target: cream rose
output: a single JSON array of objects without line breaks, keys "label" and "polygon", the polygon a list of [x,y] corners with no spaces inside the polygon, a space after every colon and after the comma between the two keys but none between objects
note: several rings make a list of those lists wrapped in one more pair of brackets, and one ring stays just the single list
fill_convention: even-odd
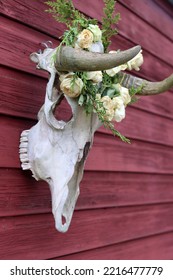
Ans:
[{"label": "cream rose", "polygon": [[76,46],[79,46],[80,48],[84,48],[88,49],[91,45],[93,42],[94,37],[92,32],[90,30],[86,29],[85,29],[78,35],[77,39],[78,37],[77,43],[76,41]]},{"label": "cream rose", "polygon": [[102,76],[102,71],[90,71],[92,72],[87,72],[87,80],[91,80],[95,83],[100,83],[102,80],[103,74]]},{"label": "cream rose", "polygon": [[129,90],[127,88],[120,86],[120,95],[122,99],[125,106],[131,101],[131,96],[130,98]]},{"label": "cream rose", "polygon": [[113,117],[116,122],[121,122],[125,117],[125,109],[124,105],[122,106],[121,107],[116,109],[114,113],[114,117]]},{"label": "cream rose", "polygon": [[143,64],[143,60],[142,49],[134,58],[127,62],[127,69],[130,70],[135,69],[133,70],[139,71],[140,69],[139,67]]},{"label": "cream rose", "polygon": [[111,77],[115,76],[118,72],[125,70],[127,67],[127,65],[126,64],[122,64],[122,65],[115,67],[111,69],[106,70],[105,72]]},{"label": "cream rose", "polygon": [[[60,74],[59,79],[61,83],[64,79],[68,78],[72,78],[74,74],[74,72],[68,72],[67,74],[63,73],[65,74]],[[62,72],[61,71],[61,73],[62,73]]]},{"label": "cream rose", "polygon": [[103,42],[94,42],[96,43],[92,43],[90,47],[87,49],[91,52],[95,52],[104,53],[104,47],[102,43]]},{"label": "cream rose", "polygon": [[[120,65],[111,69],[106,70],[105,72],[111,77],[115,76],[118,72],[125,70],[127,67],[127,65],[125,64],[121,64],[123,65]],[[111,51],[108,53],[117,53],[117,51]]]},{"label": "cream rose", "polygon": [[113,117],[116,122],[118,122],[122,121],[125,117],[125,108],[124,103],[121,97],[122,96],[117,96],[119,97],[114,97],[112,101],[114,105],[114,117]]},{"label": "cream rose", "polygon": [[[83,86],[83,82],[80,78],[76,78],[73,82],[73,75],[74,74],[70,73],[66,75],[61,75],[60,78],[61,83],[60,86],[61,91],[68,96],[72,98],[74,98],[78,97],[81,93]],[[61,77],[64,76],[66,77]]]},{"label": "cream rose", "polygon": [[114,117],[114,106],[112,100],[109,96],[105,96],[101,98],[101,102],[102,102],[104,107],[106,110],[106,117],[105,115],[106,120],[111,121]]},{"label": "cream rose", "polygon": [[94,42],[96,42],[101,41],[102,35],[102,33],[98,25],[89,24],[88,30],[89,29],[93,34],[94,38]]}]

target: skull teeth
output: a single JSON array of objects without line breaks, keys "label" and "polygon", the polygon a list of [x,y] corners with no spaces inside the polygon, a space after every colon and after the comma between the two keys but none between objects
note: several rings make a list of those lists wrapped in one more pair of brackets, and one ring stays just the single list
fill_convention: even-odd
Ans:
[{"label": "skull teeth", "polygon": [[28,138],[25,136],[24,136],[20,138],[20,142],[28,142]]},{"label": "skull teeth", "polygon": [[26,142],[21,142],[21,145],[20,143],[19,148],[27,148],[28,147],[28,143]]},{"label": "skull teeth", "polygon": [[29,131],[30,130],[25,130],[21,133],[21,137],[26,136],[28,135]]},{"label": "skull teeth", "polygon": [[21,154],[27,153],[27,148],[20,148],[19,151],[20,155]]},{"label": "skull teeth", "polygon": [[28,149],[27,150],[28,146],[28,136],[29,130],[26,130],[21,133],[19,149],[19,153],[21,164],[21,166],[23,170],[27,170],[31,169],[31,166],[29,162],[28,153],[27,155]]},{"label": "skull teeth", "polygon": [[24,161],[29,162],[28,157],[28,155],[26,154],[20,154],[20,158],[21,162],[26,162]]},{"label": "skull teeth", "polygon": [[23,170],[30,170],[31,169],[31,165],[28,163],[22,163],[21,166]]}]

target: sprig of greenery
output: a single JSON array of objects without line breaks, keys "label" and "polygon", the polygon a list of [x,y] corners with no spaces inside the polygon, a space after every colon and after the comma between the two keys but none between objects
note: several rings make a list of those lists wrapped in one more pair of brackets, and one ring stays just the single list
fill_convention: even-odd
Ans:
[{"label": "sprig of greenery", "polygon": [[115,14],[115,9],[116,1],[114,0],[103,0],[105,4],[105,6],[103,10],[104,14],[104,16],[102,19],[102,39],[105,50],[106,51],[111,42],[110,39],[112,36],[118,33],[117,29],[112,26],[116,24],[117,24],[120,19],[120,15],[119,13]]},{"label": "sprig of greenery", "polygon": [[74,7],[73,2],[70,0],[58,0],[54,1],[48,1],[44,3],[51,7],[47,10],[45,11],[51,13],[56,20],[67,25],[67,27],[70,27],[71,25],[71,21],[73,20],[73,16],[76,15],[76,11],[77,12]]},{"label": "sprig of greenery", "polygon": [[140,86],[136,88],[133,86],[129,89],[129,93],[131,97],[131,102],[128,104],[130,105],[138,101],[138,98],[136,96],[137,93],[140,93],[143,87],[143,84],[141,85]]},{"label": "sprig of greenery", "polygon": [[96,24],[98,20],[94,19],[86,18],[84,14],[79,12],[74,6],[72,0],[56,0],[54,1],[48,1],[44,3],[51,7],[47,10],[45,11],[51,13],[55,19],[56,20],[66,25],[68,28],[75,27],[79,30],[79,29],[88,27],[89,24]]},{"label": "sprig of greenery", "polygon": [[84,29],[88,27],[90,23],[91,24],[97,24],[97,20],[96,19],[86,18],[84,14],[79,12],[74,6],[72,0],[57,0],[55,1],[49,1],[45,2],[50,8],[45,11],[52,14],[56,21],[60,22],[66,25],[68,29],[64,33],[62,37],[62,43],[66,45],[66,46],[70,46],[74,47],[74,43],[78,34]]}]

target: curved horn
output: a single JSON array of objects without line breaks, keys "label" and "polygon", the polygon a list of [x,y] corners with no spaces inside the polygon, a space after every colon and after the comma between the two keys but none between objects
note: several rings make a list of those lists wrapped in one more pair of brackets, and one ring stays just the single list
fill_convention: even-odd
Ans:
[{"label": "curved horn", "polygon": [[130,89],[132,87],[135,89],[140,89],[138,93],[137,91],[137,95],[154,95],[165,92],[173,87],[173,74],[168,77],[165,79],[159,82],[151,82],[144,79],[138,78],[129,74],[123,73],[121,72],[120,74],[119,72],[120,84],[123,86]]},{"label": "curved horn", "polygon": [[94,53],[82,50],[75,49],[71,47],[66,46],[58,47],[56,59],[55,66],[58,71],[98,71],[110,69],[112,68],[120,65],[126,63],[138,54],[141,48],[140,46],[136,46],[128,50],[116,53]]}]

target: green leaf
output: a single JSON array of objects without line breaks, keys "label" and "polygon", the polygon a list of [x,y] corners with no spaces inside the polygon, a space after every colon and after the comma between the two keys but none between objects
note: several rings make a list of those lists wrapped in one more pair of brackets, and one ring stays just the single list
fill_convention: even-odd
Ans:
[{"label": "green leaf", "polygon": [[114,27],[118,22],[120,19],[120,15],[119,13],[115,14],[115,9],[116,1],[114,0],[103,0],[105,4],[105,6],[103,10],[104,14],[104,15],[102,19],[102,31],[103,29],[102,39],[105,50],[106,51],[110,44],[111,43],[110,38],[114,35],[118,33],[117,29]]}]

